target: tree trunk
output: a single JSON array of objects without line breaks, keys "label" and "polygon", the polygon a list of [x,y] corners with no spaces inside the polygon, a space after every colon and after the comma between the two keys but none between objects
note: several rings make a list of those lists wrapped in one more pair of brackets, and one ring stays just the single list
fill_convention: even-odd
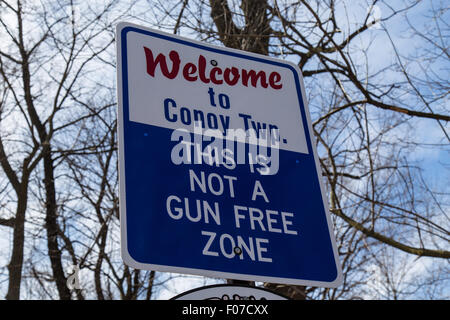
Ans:
[{"label": "tree trunk", "polygon": [[20,300],[20,288],[22,276],[22,271],[24,252],[24,245],[25,217],[27,206],[27,199],[28,177],[23,176],[22,179],[23,183],[20,184],[20,192],[18,195],[18,200],[15,218],[13,228],[13,243],[11,259],[8,265],[9,277],[8,291],[6,295],[7,300]]},{"label": "tree trunk", "polygon": [[71,300],[71,294],[69,289],[66,284],[67,280],[64,273],[62,263],[62,255],[58,245],[57,209],[55,188],[53,163],[50,146],[48,143],[44,142],[43,158],[44,166],[44,181],[46,193],[46,216],[45,220],[46,222],[47,238],[48,252],[53,272],[53,276],[56,283],[57,289],[61,300]]}]

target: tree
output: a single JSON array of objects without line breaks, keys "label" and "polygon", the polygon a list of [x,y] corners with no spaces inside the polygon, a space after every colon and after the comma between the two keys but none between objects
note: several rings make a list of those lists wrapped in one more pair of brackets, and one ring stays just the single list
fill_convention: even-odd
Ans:
[{"label": "tree", "polygon": [[[448,186],[439,166],[449,145],[448,122],[448,8],[440,1],[403,0],[392,4],[383,1],[311,0],[208,0],[108,2],[40,1],[0,1],[0,186],[0,239],[11,239],[2,251],[8,252],[5,272],[0,272],[0,291],[9,299],[28,298],[95,299],[149,299],[168,278],[153,271],[135,270],[124,265],[120,259],[119,230],[115,85],[114,26],[120,19],[129,18],[168,31],[215,44],[295,61],[303,72],[323,176],[326,185],[344,276],[343,286],[333,289],[264,284],[270,288],[299,299],[445,297],[449,252]],[[69,290],[66,283],[73,265],[80,266],[82,290]]]},{"label": "tree", "polygon": [[[0,52],[0,73],[2,77],[2,85],[0,155],[2,168],[11,187],[6,187],[4,191],[9,193],[8,197],[16,206],[15,212],[9,217],[0,219],[1,225],[13,228],[12,252],[8,268],[9,273],[7,299],[20,299],[26,241],[26,224],[31,224],[27,231],[40,230],[45,232],[45,243],[39,243],[34,250],[41,251],[45,245],[51,272],[42,272],[33,264],[30,271],[41,282],[43,275],[54,282],[60,299],[69,299],[73,296],[67,285],[64,251],[68,253],[74,265],[83,263],[90,252],[89,249],[81,259],[76,255],[78,238],[71,238],[66,227],[72,217],[66,213],[68,205],[73,206],[74,197],[68,195],[68,190],[62,184],[66,177],[68,157],[78,155],[89,150],[100,158],[106,154],[107,162],[102,168],[110,175],[110,163],[114,164],[115,136],[114,125],[103,120],[109,130],[99,145],[86,144],[78,149],[77,134],[83,133],[83,125],[89,119],[115,106],[114,102],[98,105],[85,103],[95,88],[89,88],[89,76],[96,68],[94,62],[102,59],[101,55],[113,44],[113,38],[109,32],[115,23],[114,19],[108,20],[115,3],[106,3],[102,6],[81,8],[70,1],[66,3],[49,1],[36,3],[18,1],[14,4],[3,0],[1,4],[2,46]],[[99,267],[95,269],[96,284],[104,256],[105,238],[108,226],[99,212],[104,193],[100,193],[94,204],[98,214],[100,229],[98,233],[100,251],[98,259]],[[113,215],[117,219],[117,198],[109,202],[112,206],[106,220]],[[30,203],[36,212],[27,218],[26,213],[30,211]],[[106,173],[99,171],[103,178],[101,186],[105,185]],[[99,150],[106,143],[109,147],[108,151]],[[82,300],[83,296],[78,290],[77,298]],[[83,15],[79,15],[80,8],[84,10]],[[35,194],[30,200],[30,190]],[[99,298],[103,293],[99,287]]]},{"label": "tree", "polygon": [[[449,240],[448,217],[445,213],[445,198],[449,194],[433,190],[427,184],[421,165],[410,160],[410,152],[421,145],[411,133],[411,129],[418,125],[439,128],[441,134],[436,148],[448,146],[449,138],[446,128],[450,119],[447,106],[448,96],[448,82],[437,67],[448,66],[445,15],[448,9],[434,2],[430,4],[434,28],[419,32],[410,22],[411,38],[421,37],[430,45],[420,51],[421,63],[417,67],[424,71],[423,75],[407,65],[415,63],[412,57],[403,57],[391,35],[390,25],[401,16],[409,22],[408,14],[414,14],[424,5],[422,1],[405,1],[394,6],[381,1],[350,3],[346,1],[278,1],[256,0],[229,1],[224,0],[192,1],[178,4],[179,11],[162,8],[161,19],[168,25],[176,21],[176,31],[190,32],[202,40],[221,44],[225,46],[297,61],[306,81],[309,102],[323,172],[330,196],[330,209],[333,214],[346,281],[340,290],[323,290],[323,297],[336,298],[347,292],[352,292],[353,283],[347,283],[348,279],[367,270],[366,266],[375,262],[370,257],[377,247],[391,247],[417,257],[450,258],[450,252],[445,249]],[[374,61],[376,36],[390,44],[390,52],[385,55],[393,60],[385,64]],[[350,9],[363,4],[358,19],[350,18]],[[284,292],[292,296],[302,292],[302,288],[284,287]],[[306,293],[313,297],[316,288],[307,288]]]}]

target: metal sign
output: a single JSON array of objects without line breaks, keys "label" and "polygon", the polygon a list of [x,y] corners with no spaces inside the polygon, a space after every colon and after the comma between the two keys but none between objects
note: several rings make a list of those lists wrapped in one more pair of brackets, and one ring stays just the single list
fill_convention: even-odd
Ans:
[{"label": "metal sign", "polygon": [[260,55],[216,46],[121,22],[117,27],[117,65],[120,202],[122,258],[126,264],[136,268],[236,279],[305,285],[335,287],[341,282],[341,273],[317,155],[312,138],[312,132],[301,73],[296,64]]}]

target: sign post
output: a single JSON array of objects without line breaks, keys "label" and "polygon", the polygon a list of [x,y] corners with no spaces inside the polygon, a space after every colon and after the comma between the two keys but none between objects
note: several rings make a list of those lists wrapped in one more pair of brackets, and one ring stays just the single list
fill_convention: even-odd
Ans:
[{"label": "sign post", "polygon": [[136,268],[234,279],[315,286],[336,287],[341,283],[341,272],[312,132],[301,73],[295,64],[265,56],[211,45],[127,23],[117,25],[117,63],[120,205],[122,258],[126,264]]}]

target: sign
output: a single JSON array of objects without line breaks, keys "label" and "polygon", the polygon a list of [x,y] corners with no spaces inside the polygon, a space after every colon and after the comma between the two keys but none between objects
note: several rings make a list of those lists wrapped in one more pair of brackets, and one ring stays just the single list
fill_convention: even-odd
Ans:
[{"label": "sign", "polygon": [[135,268],[235,279],[304,285],[334,287],[341,283],[341,273],[316,151],[312,138],[312,130],[300,71],[295,64],[265,56],[212,45],[121,22],[117,27],[117,63],[120,205],[122,258],[126,264]]},{"label": "sign", "polygon": [[220,285],[214,285],[206,286],[187,291],[176,296],[170,299],[173,300],[242,300],[289,300],[286,297],[262,288],[238,285],[218,284]]}]

